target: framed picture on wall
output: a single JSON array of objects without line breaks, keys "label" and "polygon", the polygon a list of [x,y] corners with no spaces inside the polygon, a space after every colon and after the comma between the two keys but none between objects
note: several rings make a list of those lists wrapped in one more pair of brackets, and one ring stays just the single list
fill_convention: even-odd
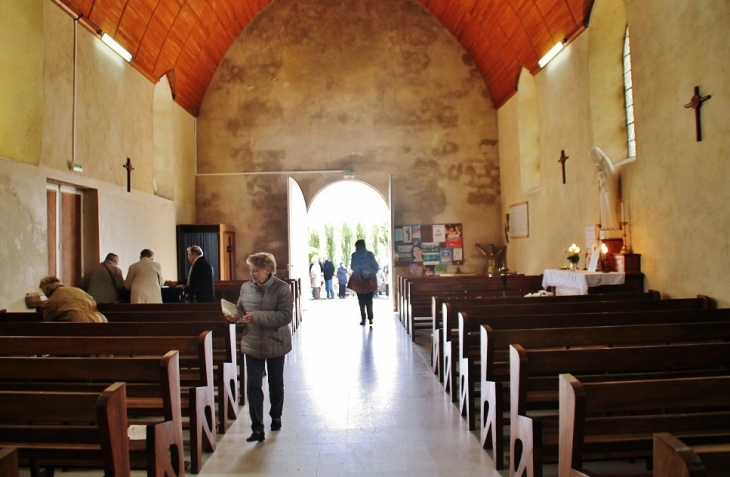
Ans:
[{"label": "framed picture on wall", "polygon": [[509,207],[509,238],[525,238],[529,237],[529,223],[528,202],[523,202],[521,203],[514,204]]}]

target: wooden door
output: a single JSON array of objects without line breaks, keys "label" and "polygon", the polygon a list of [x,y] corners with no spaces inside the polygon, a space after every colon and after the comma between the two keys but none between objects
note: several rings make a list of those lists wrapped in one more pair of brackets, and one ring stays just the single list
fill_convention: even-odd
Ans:
[{"label": "wooden door", "polygon": [[48,273],[59,277],[65,286],[76,286],[82,275],[82,199],[80,191],[66,186],[48,185],[47,189],[48,239]]}]

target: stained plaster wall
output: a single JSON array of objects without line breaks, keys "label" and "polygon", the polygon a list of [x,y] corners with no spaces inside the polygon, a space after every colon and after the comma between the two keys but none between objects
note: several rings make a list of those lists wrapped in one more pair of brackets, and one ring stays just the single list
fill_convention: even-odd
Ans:
[{"label": "stained plaster wall", "polygon": [[[99,260],[110,251],[118,252],[123,270],[138,259],[141,248],[153,249],[167,279],[177,279],[175,223],[194,223],[194,118],[172,102],[168,86],[168,117],[162,117],[171,123],[172,134],[166,137],[168,161],[155,161],[154,135],[155,123],[161,119],[154,114],[153,100],[157,86],[151,83],[83,28],[77,29],[76,99],[73,91],[74,21],[50,1],[31,0],[28,4],[39,8],[25,10],[29,24],[37,25],[38,41],[24,41],[22,31],[13,36],[14,43],[0,45],[0,63],[7,64],[18,55],[36,59],[11,70],[0,68],[0,90],[14,95],[25,95],[28,105],[41,104],[40,109],[15,107],[18,121],[3,122],[0,137],[0,235],[5,245],[0,250],[0,307],[23,312],[25,293],[37,291],[37,283],[47,272],[46,182],[60,183],[94,191],[98,197],[98,240],[87,240],[87,246],[98,247]],[[121,167],[128,156],[133,160],[132,191],[126,192],[126,171]],[[17,20],[8,14],[8,3],[0,7],[0,30]],[[41,80],[40,86],[30,90],[17,82],[15,76]],[[83,174],[72,173],[67,165],[71,161],[83,164]],[[28,134],[28,124],[39,124],[38,134]],[[156,195],[152,185],[156,180],[164,194]],[[29,157],[25,153],[13,151],[37,151]],[[164,170],[154,164],[168,164]]]},{"label": "stained plaster wall", "polygon": [[[452,35],[414,0],[378,0],[363,2],[352,0],[279,0],[262,12],[231,46],[217,71],[205,96],[198,121],[198,178],[195,186],[198,222],[234,224],[237,232],[237,270],[242,274],[246,255],[259,250],[273,251],[281,264],[287,263],[287,173],[267,174],[279,171],[298,171],[291,174],[301,187],[308,206],[321,188],[342,178],[342,170],[354,171],[357,179],[373,186],[387,199],[389,175],[393,175],[393,207],[396,224],[455,222],[464,223],[466,271],[486,268],[473,243],[499,243],[501,238],[497,133],[497,116],[478,70]],[[341,199],[358,203],[358,197],[345,197]]]},{"label": "stained plaster wall", "polygon": [[[721,92],[729,82],[730,40],[730,5],[720,1],[696,2],[689,0],[650,2],[626,0],[626,12],[630,28],[638,153],[635,162],[618,166],[633,251],[640,253],[647,286],[672,297],[690,297],[700,293],[714,297],[720,306],[730,306],[730,292],[724,272],[730,261],[730,240],[726,232],[730,226],[729,187],[730,120],[725,113],[730,99]],[[566,264],[564,249],[574,242],[583,244],[584,228],[598,222],[597,179],[587,150],[594,145],[589,75],[591,27],[535,77],[539,104],[542,183],[538,191],[527,195],[520,192],[519,149],[516,137],[520,112],[516,96],[499,110],[503,207],[528,200],[530,238],[513,240],[509,247],[508,266],[521,272],[534,273]],[[694,111],[682,108],[690,100],[695,85],[700,85],[702,94],[714,95],[702,108],[703,141],[695,141]],[[567,184],[563,185],[558,160],[562,148],[571,157],[566,164]]]}]

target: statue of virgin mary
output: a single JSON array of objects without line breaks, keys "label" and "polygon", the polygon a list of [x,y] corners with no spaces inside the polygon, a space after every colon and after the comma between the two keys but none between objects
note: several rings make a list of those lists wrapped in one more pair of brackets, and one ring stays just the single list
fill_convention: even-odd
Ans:
[{"label": "statue of virgin mary", "polygon": [[619,180],[614,168],[609,158],[597,146],[590,149],[590,155],[594,162],[596,168],[598,180],[600,214],[601,230],[620,230],[620,209]]}]

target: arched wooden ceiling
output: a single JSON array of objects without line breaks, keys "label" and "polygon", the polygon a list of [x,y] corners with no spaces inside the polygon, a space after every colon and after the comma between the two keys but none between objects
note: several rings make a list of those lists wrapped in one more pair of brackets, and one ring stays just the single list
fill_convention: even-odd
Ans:
[{"label": "arched wooden ceiling", "polygon": [[[196,115],[214,73],[228,49],[243,30],[273,0],[52,0],[94,33],[105,32],[114,38],[133,55],[132,65],[155,83],[164,75],[168,76],[176,102],[192,114]],[[501,106],[515,93],[518,76],[523,66],[533,74],[539,70],[538,60],[559,41],[573,39],[586,28],[594,0],[417,0],[448,28],[471,56],[483,76],[495,107]]]}]

